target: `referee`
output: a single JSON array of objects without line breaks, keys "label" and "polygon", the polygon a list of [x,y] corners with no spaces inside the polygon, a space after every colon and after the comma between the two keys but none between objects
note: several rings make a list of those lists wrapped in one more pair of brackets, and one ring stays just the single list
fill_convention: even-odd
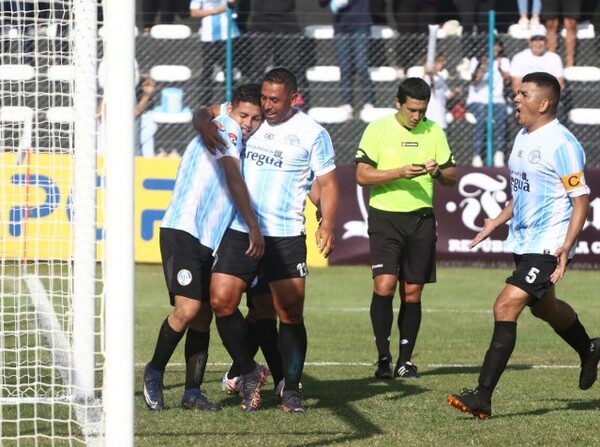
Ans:
[{"label": "referee", "polygon": [[[356,179],[359,185],[370,187],[368,230],[369,236],[372,274],[374,282],[370,314],[378,355],[378,365],[374,376],[381,379],[402,378],[420,378],[418,371],[411,359],[421,322],[421,296],[425,283],[436,282],[436,224],[433,208],[433,185],[435,181],[444,186],[454,186],[456,182],[455,160],[441,126],[424,116],[432,93],[429,86],[422,78],[406,78],[400,85],[395,100],[397,113],[372,121],[364,131],[356,156]],[[393,318],[393,301],[398,281],[401,301],[398,322],[400,334],[399,357],[393,371],[390,341]]]}]

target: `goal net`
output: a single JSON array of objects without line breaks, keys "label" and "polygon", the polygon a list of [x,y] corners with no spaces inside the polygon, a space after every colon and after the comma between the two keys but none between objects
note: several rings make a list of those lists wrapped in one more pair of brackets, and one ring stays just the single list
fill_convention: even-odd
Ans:
[{"label": "goal net", "polygon": [[63,0],[44,2],[37,0],[1,1],[0,13],[0,232],[0,445],[104,445],[103,377],[105,360],[104,341],[103,216],[104,212],[103,167],[97,153],[98,88],[97,67],[102,44],[98,37],[98,3],[94,0]]}]

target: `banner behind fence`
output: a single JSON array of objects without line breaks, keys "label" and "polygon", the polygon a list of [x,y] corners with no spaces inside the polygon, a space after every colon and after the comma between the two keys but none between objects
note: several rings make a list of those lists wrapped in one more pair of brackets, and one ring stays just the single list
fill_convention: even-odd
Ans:
[{"label": "banner behind fence", "polygon": [[[439,187],[435,189],[434,206],[438,228],[437,252],[439,263],[452,263],[468,265],[485,265],[490,266],[512,263],[512,255],[504,249],[503,243],[507,235],[508,227],[499,228],[491,237],[473,250],[468,249],[468,243],[481,229],[485,218],[496,216],[510,197],[508,173],[507,169],[497,168],[476,168],[458,167],[458,186],[453,188]],[[354,165],[341,165],[338,172],[342,197],[336,230],[336,248],[329,261],[330,265],[343,264],[369,264],[369,254],[367,230],[367,214],[368,192],[356,184],[354,177]],[[586,224],[579,243],[573,266],[584,268],[597,268],[600,264],[600,169],[587,169],[586,180],[591,187],[590,210]]]}]

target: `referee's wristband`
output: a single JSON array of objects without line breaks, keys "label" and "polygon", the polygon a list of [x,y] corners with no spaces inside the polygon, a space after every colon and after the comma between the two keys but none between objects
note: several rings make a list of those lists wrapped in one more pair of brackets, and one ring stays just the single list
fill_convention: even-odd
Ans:
[{"label": "referee's wristband", "polygon": [[436,179],[441,176],[441,169],[438,168],[436,172],[436,173],[431,175],[432,177],[432,178]]}]

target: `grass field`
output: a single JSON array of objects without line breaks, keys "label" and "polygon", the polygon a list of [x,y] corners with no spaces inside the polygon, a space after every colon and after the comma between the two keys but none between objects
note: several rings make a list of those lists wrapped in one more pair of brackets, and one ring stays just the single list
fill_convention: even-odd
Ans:
[{"label": "grass field", "polygon": [[[578,357],[550,328],[525,311],[519,322],[517,345],[494,396],[492,420],[480,421],[447,407],[445,395],[476,386],[480,365],[490,340],[493,319],[491,307],[509,269],[442,268],[438,270],[438,283],[426,287],[423,302],[423,321],[413,359],[423,376],[418,380],[377,381],[373,376],[376,356],[368,312],[371,293],[370,270],[366,267],[332,267],[325,269],[312,269],[308,278],[305,315],[309,344],[303,382],[307,414],[300,416],[283,414],[279,409],[271,380],[263,392],[264,410],[245,415],[239,408],[239,397],[225,395],[220,388],[220,379],[230,363],[213,324],[209,363],[204,388],[210,398],[222,404],[224,410],[218,413],[190,412],[178,407],[184,383],[183,342],[172,358],[165,377],[166,411],[157,413],[146,410],[141,395],[141,378],[143,366],[152,354],[158,329],[170,309],[160,266],[138,265],[136,272],[136,311],[135,336],[136,373],[135,420],[136,447],[170,446],[393,446],[400,445],[421,446],[454,445],[492,446],[523,445],[536,446],[599,445],[598,426],[600,403],[600,382],[587,392],[577,389]],[[598,273],[593,271],[569,271],[557,287],[558,294],[573,305],[591,336],[600,336],[600,303],[597,295]],[[398,333],[394,326],[391,346],[397,347]]]}]

